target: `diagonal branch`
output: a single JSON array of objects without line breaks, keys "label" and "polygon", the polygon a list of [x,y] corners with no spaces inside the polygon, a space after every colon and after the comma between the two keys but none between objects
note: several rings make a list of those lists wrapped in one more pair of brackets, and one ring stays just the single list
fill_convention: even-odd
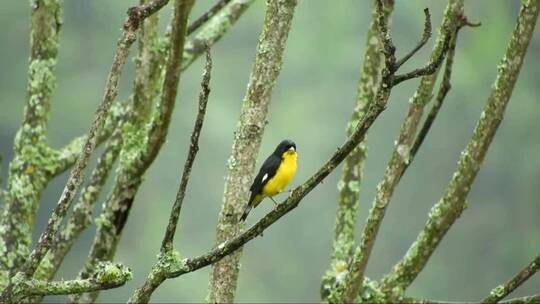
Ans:
[{"label": "diagonal branch", "polygon": [[490,295],[481,301],[482,304],[497,303],[511,293],[536,273],[540,268],[540,255],[539,255],[534,259],[514,276],[514,277],[505,283],[494,288],[490,293]]},{"label": "diagonal branch", "polygon": [[465,199],[476,176],[501,121],[521,68],[534,28],[540,7],[540,1],[536,0],[523,1],[516,26],[504,57],[499,67],[498,75],[483,112],[478,121],[468,145],[462,153],[457,168],[440,201],[431,209],[427,223],[407,252],[402,260],[395,265],[392,271],[381,280],[381,287],[386,294],[391,294],[393,290],[405,290],[413,281],[426,265],[429,259],[453,223],[458,219],[465,207]]},{"label": "diagonal branch", "polygon": [[184,167],[178,192],[171,212],[169,221],[162,244],[161,251],[164,252],[172,250],[173,245],[172,245],[181,209],[190,175],[195,159],[197,153],[199,149],[198,143],[200,134],[203,126],[210,90],[209,84],[211,75],[212,65],[212,61],[209,48],[206,53],[206,64],[203,73],[201,84],[201,90],[199,96],[199,103],[198,112],[193,130],[191,136],[191,140],[187,158]]}]

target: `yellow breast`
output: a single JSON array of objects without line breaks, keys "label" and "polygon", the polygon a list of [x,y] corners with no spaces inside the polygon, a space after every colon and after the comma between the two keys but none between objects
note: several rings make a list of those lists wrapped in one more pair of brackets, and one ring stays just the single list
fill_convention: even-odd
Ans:
[{"label": "yellow breast", "polygon": [[273,196],[284,190],[284,189],[288,184],[295,174],[297,167],[297,156],[296,152],[292,151],[288,151],[283,154],[281,163],[276,173],[266,184],[263,188],[263,195],[268,196]]}]

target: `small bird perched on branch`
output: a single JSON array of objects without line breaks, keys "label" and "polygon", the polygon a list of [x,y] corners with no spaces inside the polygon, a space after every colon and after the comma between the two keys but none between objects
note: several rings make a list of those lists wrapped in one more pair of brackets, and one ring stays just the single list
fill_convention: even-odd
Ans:
[{"label": "small bird perched on branch", "polygon": [[251,194],[247,205],[245,208],[241,217],[241,221],[244,221],[247,217],[250,211],[257,206],[265,197],[269,197],[273,201],[275,206],[277,206],[277,204],[272,197],[281,192],[287,185],[296,173],[297,165],[297,159],[296,146],[294,142],[290,140],[283,140],[276,148],[272,154],[266,159],[254,180],[250,188]]}]

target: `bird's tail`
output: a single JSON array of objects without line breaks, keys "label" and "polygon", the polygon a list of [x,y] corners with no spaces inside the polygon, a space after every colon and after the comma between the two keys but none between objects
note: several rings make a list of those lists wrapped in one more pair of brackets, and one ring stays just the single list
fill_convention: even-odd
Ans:
[{"label": "bird's tail", "polygon": [[247,205],[244,210],[240,219],[242,222],[245,221],[248,215],[252,208],[252,206],[248,205]]}]

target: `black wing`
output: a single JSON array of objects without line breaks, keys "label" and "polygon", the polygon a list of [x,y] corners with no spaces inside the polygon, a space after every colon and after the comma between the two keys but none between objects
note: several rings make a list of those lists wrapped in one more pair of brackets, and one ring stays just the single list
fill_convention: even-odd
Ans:
[{"label": "black wing", "polygon": [[[273,154],[266,159],[254,180],[250,188],[252,195],[256,194],[260,194],[264,185],[275,175],[280,165],[281,161],[280,157]],[[267,175],[265,179],[263,181],[264,175]]]}]

